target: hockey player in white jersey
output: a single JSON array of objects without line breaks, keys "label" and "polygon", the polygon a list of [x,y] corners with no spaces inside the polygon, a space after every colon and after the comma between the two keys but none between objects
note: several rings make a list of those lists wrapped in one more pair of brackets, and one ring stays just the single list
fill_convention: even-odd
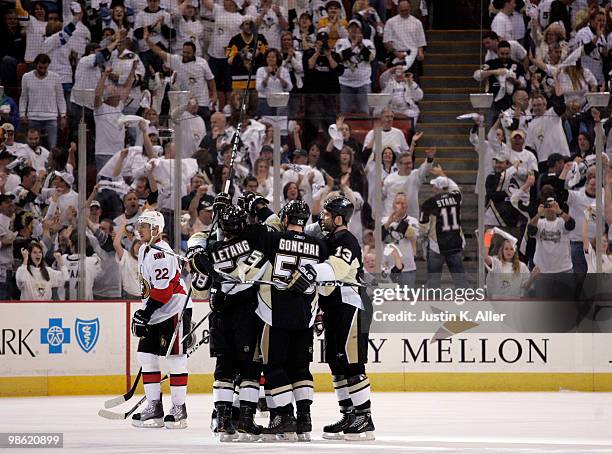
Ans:
[{"label": "hockey player in white jersey", "polygon": [[[132,321],[132,333],[140,338],[138,346],[138,360],[142,368],[143,383],[148,406],[140,413],[133,415],[132,424],[137,427],[165,427],[170,429],[187,428],[187,414],[185,402],[188,375],[186,350],[187,346],[181,339],[190,330],[192,301],[188,302],[179,330],[174,342],[170,344],[187,296],[185,286],[180,276],[181,272],[178,260],[174,255],[171,248],[161,237],[164,227],[164,219],[161,213],[154,211],[145,211],[140,216],[137,223],[137,229],[143,243],[139,250],[138,257],[139,272],[141,283],[143,307],[135,312]],[[165,417],[161,397],[161,385],[160,357],[165,357],[170,348],[170,353],[166,359],[170,374],[170,383],[172,407]],[[151,248],[152,245],[168,251],[168,254],[156,249]]]}]

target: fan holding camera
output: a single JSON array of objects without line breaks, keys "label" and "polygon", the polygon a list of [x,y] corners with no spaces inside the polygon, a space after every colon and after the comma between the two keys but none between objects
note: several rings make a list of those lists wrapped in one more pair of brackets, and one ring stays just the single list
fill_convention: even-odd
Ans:
[{"label": "fan holding camera", "polygon": [[342,112],[354,112],[367,114],[369,111],[367,100],[367,94],[370,90],[371,66],[370,64],[375,57],[376,53],[374,43],[368,39],[364,39],[361,22],[353,18],[348,24],[348,38],[339,39],[336,43],[335,49],[341,56],[343,65],[346,69],[339,79],[341,91],[340,104]]}]

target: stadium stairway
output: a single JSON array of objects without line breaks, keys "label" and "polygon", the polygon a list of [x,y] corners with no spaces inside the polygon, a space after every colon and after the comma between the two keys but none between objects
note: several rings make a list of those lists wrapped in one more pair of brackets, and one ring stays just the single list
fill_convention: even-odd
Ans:
[{"label": "stadium stairway", "polygon": [[[474,192],[478,165],[478,157],[469,141],[469,132],[473,123],[468,120],[456,120],[456,116],[474,111],[469,100],[469,93],[479,92],[479,84],[471,76],[480,63],[480,30],[430,30],[426,32],[428,45],[420,84],[424,92],[424,97],[420,104],[421,113],[416,129],[424,133],[416,149],[416,165],[423,162],[426,148],[437,147],[437,155],[436,162],[442,166],[446,174],[460,185],[464,197],[461,212],[463,230],[466,237],[466,248],[464,254],[464,263],[467,272],[473,275],[477,269],[477,245],[474,232],[477,227],[477,196]],[[420,257],[417,266],[417,276],[420,281],[426,279],[426,266]],[[432,195],[430,185],[424,185],[419,195],[420,203]],[[451,280],[446,271],[442,282]]]}]

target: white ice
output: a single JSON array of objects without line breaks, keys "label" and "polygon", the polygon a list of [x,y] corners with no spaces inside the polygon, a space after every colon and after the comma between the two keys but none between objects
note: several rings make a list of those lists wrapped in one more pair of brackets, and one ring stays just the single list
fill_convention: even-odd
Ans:
[{"label": "white ice", "polygon": [[[18,398],[0,399],[0,432],[62,432],[64,436],[64,452],[94,453],[103,452],[120,454],[249,452],[264,453],[384,453],[461,453],[521,454],[552,453],[561,454],[596,453],[612,454],[612,393],[374,393],[373,398],[373,416],[376,427],[376,440],[369,442],[328,441],[321,439],[321,426],[339,419],[334,394],[317,392],[312,409],[313,425],[313,441],[309,443],[221,443],[212,436],[209,428],[212,400],[210,394],[188,395],[189,428],[184,430],[140,429],[131,427],[129,421],[112,421],[100,418],[97,414],[107,396]],[[27,453],[29,449],[18,449],[16,453]],[[116,409],[129,408],[130,402]],[[260,424],[267,423],[263,418],[257,418]]]}]

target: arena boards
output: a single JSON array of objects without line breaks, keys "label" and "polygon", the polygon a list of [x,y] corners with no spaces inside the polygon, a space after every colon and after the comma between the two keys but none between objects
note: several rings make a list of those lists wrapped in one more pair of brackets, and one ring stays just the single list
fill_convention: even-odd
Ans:
[{"label": "arena boards", "polygon": [[[612,333],[523,333],[509,332],[485,333],[469,329],[462,332],[435,337],[435,329],[429,332],[377,332],[370,335],[369,372],[374,392],[388,391],[612,391],[612,354],[608,348],[612,343]],[[139,369],[135,361],[135,345],[129,331],[129,319],[139,303],[113,302],[67,302],[37,303],[17,302],[1,304],[3,316],[0,325],[0,396],[82,395],[93,394],[121,394]],[[207,393],[212,389],[212,374],[214,363],[209,356],[207,345],[203,345],[190,360],[189,393]],[[315,339],[313,370],[316,391],[332,391],[328,367],[320,361],[322,340]],[[195,306],[194,320],[204,317],[209,305],[202,303]]]}]

